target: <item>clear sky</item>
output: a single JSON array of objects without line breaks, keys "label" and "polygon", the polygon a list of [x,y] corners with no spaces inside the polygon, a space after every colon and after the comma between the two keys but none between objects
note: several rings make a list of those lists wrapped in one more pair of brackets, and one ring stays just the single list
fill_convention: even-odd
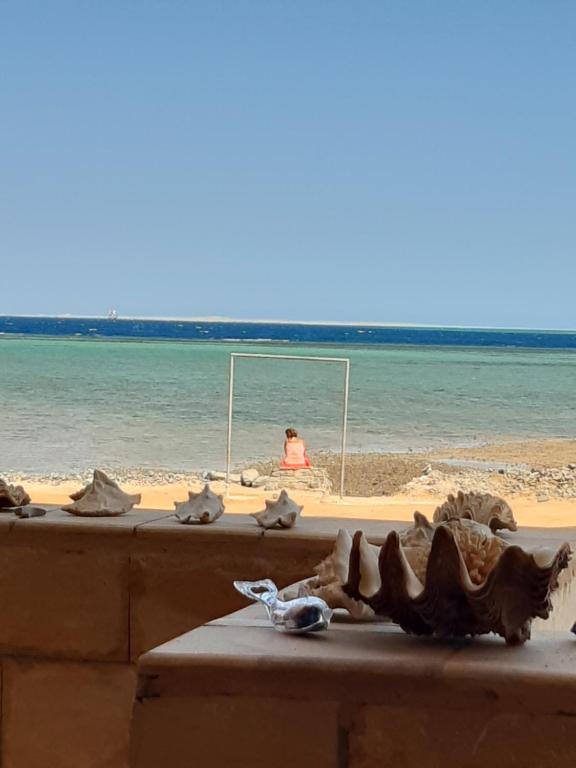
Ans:
[{"label": "clear sky", "polygon": [[576,328],[576,3],[571,0],[189,0],[0,0],[0,313],[104,314],[113,306],[123,315],[199,316]]}]

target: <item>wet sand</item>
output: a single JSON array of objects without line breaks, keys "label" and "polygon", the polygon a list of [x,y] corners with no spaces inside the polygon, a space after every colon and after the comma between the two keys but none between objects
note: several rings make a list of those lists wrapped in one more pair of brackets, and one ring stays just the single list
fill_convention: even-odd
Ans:
[{"label": "wet sand", "polygon": [[543,440],[484,445],[470,448],[454,448],[429,454],[430,458],[435,460],[448,459],[460,459],[501,462],[512,464],[523,464],[535,467],[560,467],[576,462],[576,440],[563,439],[561,440]]}]

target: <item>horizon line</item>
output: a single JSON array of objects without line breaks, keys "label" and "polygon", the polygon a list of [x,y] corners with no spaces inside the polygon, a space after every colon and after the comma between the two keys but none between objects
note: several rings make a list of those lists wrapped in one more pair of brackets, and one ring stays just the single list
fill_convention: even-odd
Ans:
[{"label": "horizon line", "polygon": [[[264,324],[275,325],[290,325],[342,327],[391,328],[476,330],[499,331],[537,331],[567,333],[576,333],[576,328],[552,328],[525,326],[495,326],[473,325],[443,325],[423,323],[391,322],[371,322],[295,320],[289,320],[242,318],[231,318],[223,316],[184,317],[178,316],[119,315],[113,320],[175,322],[191,323],[195,322]],[[111,320],[105,315],[76,315],[68,313],[52,314],[41,313],[37,314],[16,314],[0,313],[0,317],[58,319],[83,320]]]}]

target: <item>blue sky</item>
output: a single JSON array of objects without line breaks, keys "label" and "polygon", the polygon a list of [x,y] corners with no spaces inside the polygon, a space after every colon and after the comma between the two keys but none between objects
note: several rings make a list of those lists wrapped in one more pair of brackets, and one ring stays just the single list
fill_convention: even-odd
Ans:
[{"label": "blue sky", "polygon": [[363,0],[135,0],[69,1],[0,0],[0,262],[3,286],[0,313],[104,314],[112,306],[124,315],[199,316],[576,328],[576,99],[576,2],[567,1]]}]

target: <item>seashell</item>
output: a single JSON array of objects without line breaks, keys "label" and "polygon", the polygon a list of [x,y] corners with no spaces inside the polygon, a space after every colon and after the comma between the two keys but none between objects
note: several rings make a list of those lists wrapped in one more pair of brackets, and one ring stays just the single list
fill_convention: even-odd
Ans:
[{"label": "seashell", "polygon": [[93,481],[79,491],[71,495],[73,503],[62,507],[63,510],[78,516],[94,517],[107,516],[118,516],[126,513],[132,509],[134,505],[139,504],[141,500],[141,494],[130,495],[124,492],[116,483],[100,470],[94,470]]},{"label": "seashell", "polygon": [[0,478],[0,511],[7,510],[12,511],[12,508],[24,506],[30,503],[31,500],[29,496],[22,486],[10,485]]},{"label": "seashell", "polygon": [[[529,638],[532,619],[536,617],[547,619],[551,610],[551,593],[557,588],[559,572],[567,567],[571,554],[570,546],[566,542],[556,550],[543,549],[530,553],[495,536],[489,527],[467,519],[452,519],[433,526],[432,541],[416,547],[405,547],[403,541],[409,541],[414,532],[390,532],[378,553],[367,541],[363,533],[359,531],[354,536],[350,556],[348,582],[342,586],[345,594],[370,606],[377,615],[389,618],[408,633],[446,637],[472,636],[492,632],[504,637],[508,644],[522,643]],[[425,570],[417,572],[409,560],[415,549],[426,556]]]},{"label": "seashell", "polygon": [[214,522],[221,516],[225,509],[222,495],[217,495],[212,491],[207,483],[201,492],[197,493],[191,492],[188,493],[188,501],[182,502],[175,502],[175,511],[176,517],[180,523],[187,524],[208,524]]},{"label": "seashell", "polygon": [[352,538],[346,530],[340,528],[332,553],[314,568],[315,576],[307,581],[301,586],[304,594],[318,597],[324,600],[331,609],[344,608],[355,618],[361,620],[368,620],[374,618],[374,611],[366,604],[350,597],[343,591],[342,586],[348,579],[348,572],[352,542]]},{"label": "seashell", "polygon": [[488,494],[482,494],[473,492],[467,493],[459,491],[456,497],[450,493],[445,502],[435,510],[433,517],[434,522],[440,522],[455,518],[467,518],[488,526],[494,532],[500,529],[517,530],[517,525],[510,507],[504,499]]},{"label": "seashell", "polygon": [[13,509],[16,516],[20,518],[29,518],[42,516],[46,515],[47,510],[41,507],[34,505],[29,504],[19,507]]},{"label": "seashell", "polygon": [[261,602],[265,607],[273,627],[280,632],[299,634],[327,630],[332,616],[332,611],[323,599],[311,596],[301,596],[294,599],[286,600],[280,599],[276,584],[268,578],[254,582],[242,581],[234,581],[234,586],[240,593],[254,601]]},{"label": "seashell", "polygon": [[282,490],[277,501],[269,500],[265,500],[265,509],[260,512],[251,514],[257,521],[259,525],[266,529],[277,527],[284,528],[292,528],[304,507],[291,500],[286,491]]}]

